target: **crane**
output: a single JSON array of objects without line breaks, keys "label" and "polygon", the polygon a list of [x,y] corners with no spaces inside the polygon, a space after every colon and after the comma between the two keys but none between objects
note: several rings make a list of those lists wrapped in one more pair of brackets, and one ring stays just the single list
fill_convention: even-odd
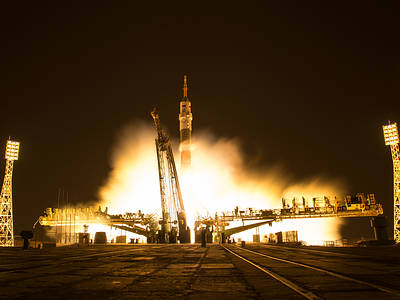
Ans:
[{"label": "crane", "polygon": [[159,241],[163,243],[176,243],[178,239],[180,243],[190,243],[190,230],[187,224],[187,220],[177,173],[176,167],[169,137],[162,130],[159,114],[155,107],[151,113],[153,118],[157,136],[155,140],[158,163],[161,200],[162,217],[161,224],[161,230],[159,234]]}]

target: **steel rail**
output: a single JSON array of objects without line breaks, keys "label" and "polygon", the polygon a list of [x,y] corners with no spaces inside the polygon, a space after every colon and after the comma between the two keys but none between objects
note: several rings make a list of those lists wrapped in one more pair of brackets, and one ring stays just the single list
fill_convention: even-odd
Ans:
[{"label": "steel rail", "polygon": [[400,291],[382,286],[377,284],[372,283],[357,279],[338,273],[324,269],[314,266],[298,262],[280,258],[264,254],[254,251],[236,246],[234,246],[242,250],[258,255],[275,260],[295,265],[310,269],[324,273],[332,276],[338,278],[345,280],[354,282],[371,287],[378,290],[391,294],[395,295],[400,297]]},{"label": "steel rail", "polygon": [[286,286],[304,297],[308,299],[324,299],[310,291],[305,289],[280,275],[264,268],[240,255],[229,249],[224,246],[222,246],[225,250],[236,256],[255,267],[265,273],[277,280]]},{"label": "steel rail", "polygon": [[281,246],[269,245],[262,244],[264,245],[260,245],[264,248],[274,249],[282,249],[292,251],[302,251],[300,252],[323,254],[328,254],[332,256],[345,257],[363,259],[371,259],[371,256],[363,255],[357,255],[339,252],[327,251],[311,249],[296,248],[285,246]]}]

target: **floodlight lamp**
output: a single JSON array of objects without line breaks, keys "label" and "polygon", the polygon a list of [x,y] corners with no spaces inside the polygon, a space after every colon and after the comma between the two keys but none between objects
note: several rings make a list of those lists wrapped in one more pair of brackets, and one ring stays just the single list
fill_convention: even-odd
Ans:
[{"label": "floodlight lamp", "polygon": [[8,140],[6,146],[5,160],[18,160],[19,148],[20,143],[15,141]]},{"label": "floodlight lamp", "polygon": [[397,127],[397,123],[393,123],[395,124],[384,125],[383,128],[384,137],[385,141],[385,145],[394,145],[399,143],[399,136]]}]

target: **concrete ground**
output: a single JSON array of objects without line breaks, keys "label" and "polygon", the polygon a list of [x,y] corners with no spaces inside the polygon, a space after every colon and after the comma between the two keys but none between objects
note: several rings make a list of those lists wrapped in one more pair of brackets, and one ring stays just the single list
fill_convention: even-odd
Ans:
[{"label": "concrete ground", "polygon": [[[71,248],[30,249],[0,248],[0,299],[6,299],[195,299],[295,299],[303,297],[255,267],[226,251],[220,245],[214,244],[203,248],[198,245],[114,245]],[[293,248],[273,247],[260,244],[252,244],[245,247],[267,254],[311,264],[395,289],[400,285],[400,262],[399,247],[389,247],[334,249],[327,253],[326,248]],[[379,291],[373,288],[334,279],[328,276],[258,257],[243,252],[238,253],[300,285],[315,292],[319,296],[329,299],[361,298],[392,299],[396,296]],[[227,245],[230,250],[241,251],[234,246]]]}]

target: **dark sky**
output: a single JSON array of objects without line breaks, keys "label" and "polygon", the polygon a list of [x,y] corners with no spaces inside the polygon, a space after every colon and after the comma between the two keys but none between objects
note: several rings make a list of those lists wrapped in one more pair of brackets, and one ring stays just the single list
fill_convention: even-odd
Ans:
[{"label": "dark sky", "polygon": [[16,231],[30,227],[45,208],[56,205],[57,188],[62,187],[69,192],[72,204],[94,200],[110,169],[109,160],[112,147],[119,129],[131,121],[141,119],[152,122],[149,113],[155,104],[159,107],[163,123],[177,136],[177,116],[183,75],[188,74],[194,116],[194,129],[210,129],[218,136],[240,138],[246,155],[258,157],[258,166],[262,168],[282,163],[297,181],[317,176],[345,180],[351,192],[375,192],[387,215],[392,216],[392,168],[389,148],[384,146],[381,125],[390,120],[399,120],[400,78],[399,5],[389,2],[369,1],[352,6],[335,3],[294,1],[270,3],[262,5],[230,7],[200,7],[172,6],[164,7],[117,6],[115,1],[99,2],[87,7],[55,3],[51,7],[33,3],[2,4],[0,11],[1,44],[0,93],[1,104],[0,135],[3,146],[8,135],[21,142],[21,153],[14,172],[14,210]]}]

